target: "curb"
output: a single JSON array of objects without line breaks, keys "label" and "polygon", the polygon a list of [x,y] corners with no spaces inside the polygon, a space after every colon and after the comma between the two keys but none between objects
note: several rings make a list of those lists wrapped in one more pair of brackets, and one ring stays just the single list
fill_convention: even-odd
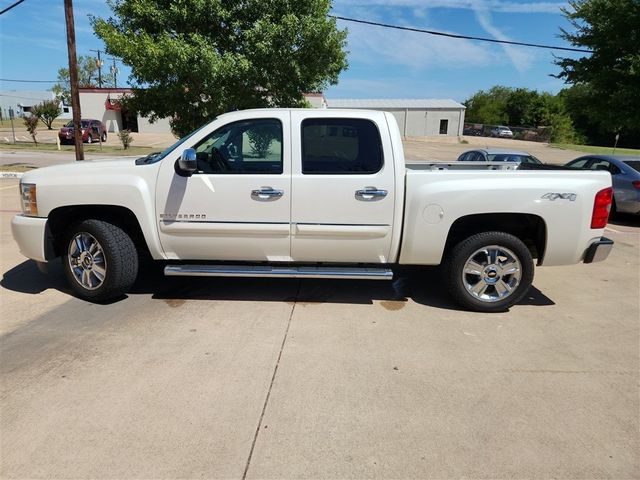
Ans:
[{"label": "curb", "polygon": [[0,172],[0,178],[20,178],[22,177],[24,172],[10,172],[3,171],[5,172]]}]

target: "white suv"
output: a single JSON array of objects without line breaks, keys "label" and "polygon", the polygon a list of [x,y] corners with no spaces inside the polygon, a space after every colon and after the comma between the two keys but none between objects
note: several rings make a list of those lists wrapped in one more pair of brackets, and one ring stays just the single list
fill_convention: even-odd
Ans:
[{"label": "white suv", "polygon": [[513,133],[510,129],[509,127],[503,126],[498,126],[498,127],[494,129],[490,132],[492,137],[508,138],[513,138]]}]

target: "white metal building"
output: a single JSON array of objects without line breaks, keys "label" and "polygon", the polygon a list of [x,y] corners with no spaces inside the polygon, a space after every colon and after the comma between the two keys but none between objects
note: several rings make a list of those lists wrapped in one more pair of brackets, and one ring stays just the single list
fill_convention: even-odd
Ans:
[{"label": "white metal building", "polygon": [[327,108],[345,108],[379,110],[392,113],[396,117],[402,136],[436,136],[440,135],[455,136],[461,136],[463,131],[465,111],[465,106],[451,99],[327,99]]},{"label": "white metal building", "polygon": [[[9,118],[9,109],[12,109],[15,117],[21,117],[30,115],[31,109],[42,102],[55,99],[55,95],[50,91],[36,91],[14,90],[2,90],[0,93],[0,110],[3,118]],[[60,102],[61,114],[58,118],[63,119],[67,119],[72,118],[71,107]]]}]

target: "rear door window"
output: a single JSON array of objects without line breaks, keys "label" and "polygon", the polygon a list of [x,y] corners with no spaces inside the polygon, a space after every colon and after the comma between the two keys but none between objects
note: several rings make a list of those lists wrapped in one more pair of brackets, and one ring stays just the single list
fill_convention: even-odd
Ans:
[{"label": "rear door window", "polygon": [[614,175],[620,173],[620,169],[607,160],[600,159],[596,159],[589,167],[590,170],[600,170],[607,171]]},{"label": "rear door window", "polygon": [[570,162],[567,166],[571,167],[572,168],[581,169],[585,167],[587,163],[591,159],[587,158],[585,159],[581,159],[576,161]]},{"label": "rear door window", "polygon": [[381,139],[377,126],[371,120],[340,118],[330,119],[326,118],[304,119],[302,125],[302,174],[374,174],[381,170],[383,163],[383,157]]}]

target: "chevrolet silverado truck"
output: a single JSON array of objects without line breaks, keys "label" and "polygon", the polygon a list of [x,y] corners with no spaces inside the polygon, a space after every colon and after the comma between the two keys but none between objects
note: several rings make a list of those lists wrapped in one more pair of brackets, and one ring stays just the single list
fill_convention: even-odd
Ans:
[{"label": "chevrolet silverado truck", "polygon": [[442,265],[452,298],[467,309],[486,312],[503,311],[522,299],[533,282],[534,265],[553,266],[605,260],[614,243],[603,236],[613,198],[609,172],[558,170],[549,171],[519,170],[507,166],[426,163],[405,164],[401,135],[392,114],[378,111],[301,109],[261,109],[227,113],[176,142],[164,152],[137,159],[130,158],[59,165],[25,173],[19,185],[23,211],[12,220],[12,231],[22,253],[42,266],[59,256],[73,293],[87,301],[102,302],[120,297],[134,285],[142,256],[164,262],[164,275],[368,279],[390,280],[397,265]]}]

